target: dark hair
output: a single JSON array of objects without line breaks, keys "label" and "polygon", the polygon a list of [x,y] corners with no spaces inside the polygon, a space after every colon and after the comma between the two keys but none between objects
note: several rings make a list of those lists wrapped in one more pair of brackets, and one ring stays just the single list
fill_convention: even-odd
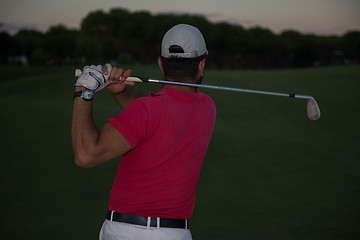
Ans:
[{"label": "dark hair", "polygon": [[[162,65],[164,72],[165,77],[171,78],[174,81],[181,82],[200,83],[195,81],[195,75],[197,74],[200,61],[206,57],[206,54],[201,55],[201,56],[193,58],[188,58],[174,57],[166,58],[161,56]],[[170,47],[170,53],[184,53],[181,47],[175,45]]]}]

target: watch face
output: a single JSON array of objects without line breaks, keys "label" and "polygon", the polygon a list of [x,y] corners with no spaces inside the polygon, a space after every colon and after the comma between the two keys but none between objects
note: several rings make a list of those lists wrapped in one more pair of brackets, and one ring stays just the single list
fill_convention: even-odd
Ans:
[{"label": "watch face", "polygon": [[93,96],[93,92],[89,90],[85,89],[84,91],[83,89],[83,99],[87,100],[91,100]]}]

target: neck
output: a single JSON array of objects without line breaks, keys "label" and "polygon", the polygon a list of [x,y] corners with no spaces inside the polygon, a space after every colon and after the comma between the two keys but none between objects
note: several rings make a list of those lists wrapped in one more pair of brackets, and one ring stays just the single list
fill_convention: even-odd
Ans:
[{"label": "neck", "polygon": [[196,88],[185,86],[178,85],[168,84],[163,84],[163,87],[172,88],[180,90],[184,92],[190,93],[194,93],[196,92]]},{"label": "neck", "polygon": [[[167,87],[176,89],[189,93],[194,93],[196,92],[196,88],[188,86],[177,85],[171,84],[163,84],[163,87]],[[174,81],[170,78],[168,78],[164,80],[170,81]],[[188,81],[191,82],[191,80]]]}]

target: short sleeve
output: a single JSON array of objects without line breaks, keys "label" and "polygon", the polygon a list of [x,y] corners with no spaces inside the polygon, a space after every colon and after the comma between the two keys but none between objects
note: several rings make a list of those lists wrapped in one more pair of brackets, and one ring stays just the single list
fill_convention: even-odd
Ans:
[{"label": "short sleeve", "polygon": [[138,99],[133,100],[121,113],[116,116],[112,118],[107,120],[114,128],[118,130],[125,139],[131,144],[132,148],[135,148],[145,137],[147,133],[146,133],[148,122],[149,117],[147,109],[143,102]]}]

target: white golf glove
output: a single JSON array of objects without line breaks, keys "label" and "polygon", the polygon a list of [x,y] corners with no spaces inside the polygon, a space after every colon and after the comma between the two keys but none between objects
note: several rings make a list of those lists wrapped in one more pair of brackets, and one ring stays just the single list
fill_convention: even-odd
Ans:
[{"label": "white golf glove", "polygon": [[108,70],[108,74],[106,76],[102,71],[102,66],[100,65],[97,66],[93,65],[89,66],[85,66],[81,74],[77,80],[75,84],[75,86],[82,86],[86,88],[95,92],[97,92],[101,90],[106,87],[108,79],[109,79],[112,67],[112,66],[108,63],[104,65],[106,66]]}]

